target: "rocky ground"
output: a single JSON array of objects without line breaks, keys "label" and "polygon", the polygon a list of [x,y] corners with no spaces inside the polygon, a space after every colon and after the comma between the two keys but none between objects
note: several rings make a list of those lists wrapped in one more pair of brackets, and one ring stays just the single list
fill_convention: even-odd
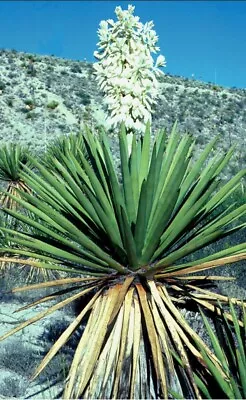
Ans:
[{"label": "rocky ground", "polygon": [[[64,349],[38,378],[33,381],[31,379],[35,369],[56,339],[72,320],[76,312],[69,307],[56,311],[45,318],[33,324],[26,327],[0,343],[0,398],[17,398],[48,399],[55,398],[60,396],[62,387],[71,359],[73,344],[71,341]],[[0,336],[8,332],[20,323],[32,318],[41,312],[48,310],[49,307],[54,304],[52,301],[15,313],[15,311],[25,306],[38,298],[48,294],[47,290],[39,290],[40,293],[31,291],[21,294],[11,294],[9,290],[11,286],[20,286],[26,283],[22,271],[17,278],[16,270],[11,269],[1,276],[0,315],[1,324],[0,327]]]}]

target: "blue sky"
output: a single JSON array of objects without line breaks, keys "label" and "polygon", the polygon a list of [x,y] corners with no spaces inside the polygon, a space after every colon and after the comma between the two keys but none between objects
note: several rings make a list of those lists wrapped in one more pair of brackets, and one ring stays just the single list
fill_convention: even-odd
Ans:
[{"label": "blue sky", "polygon": [[118,5],[125,9],[129,3],[135,5],[135,13],[143,23],[153,20],[159,39],[159,46],[167,61],[165,72],[190,78],[194,77],[206,82],[210,81],[226,87],[233,87],[246,88],[246,2],[241,1],[102,1],[0,1],[0,47],[44,55],[53,55],[70,59],[94,61],[93,54],[98,41],[97,32],[99,23],[102,19],[115,18],[114,9]]}]

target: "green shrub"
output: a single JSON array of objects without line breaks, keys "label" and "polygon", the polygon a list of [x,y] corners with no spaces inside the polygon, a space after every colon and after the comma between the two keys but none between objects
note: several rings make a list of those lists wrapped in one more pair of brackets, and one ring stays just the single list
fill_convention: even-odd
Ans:
[{"label": "green shrub", "polygon": [[24,102],[28,107],[29,105],[30,109],[36,108],[35,107],[35,101],[32,99],[28,99],[24,100]]},{"label": "green shrub", "polygon": [[13,107],[13,98],[8,98],[6,102],[9,107]]},{"label": "green shrub", "polygon": [[81,73],[82,71],[81,72],[81,67],[79,65],[75,64],[71,67],[71,70],[70,68],[71,72],[76,73]]},{"label": "green shrub", "polygon": [[27,111],[26,118],[27,119],[28,119],[32,120],[36,118],[37,116],[37,114],[29,111],[28,113]]},{"label": "green shrub", "polygon": [[4,90],[6,85],[5,84],[4,82],[0,81],[0,90],[3,91]]},{"label": "green shrub", "polygon": [[82,104],[85,105],[85,106],[90,104],[91,103],[91,99],[90,95],[83,90],[81,90],[76,93],[77,95],[80,99]]},{"label": "green shrub", "polygon": [[48,103],[46,107],[51,110],[53,110],[57,108],[59,104],[59,102],[55,101],[50,101],[52,102]]}]

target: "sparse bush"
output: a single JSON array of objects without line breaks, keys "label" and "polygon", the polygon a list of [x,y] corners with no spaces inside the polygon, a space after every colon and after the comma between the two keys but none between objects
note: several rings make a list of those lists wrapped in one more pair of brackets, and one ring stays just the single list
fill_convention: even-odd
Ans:
[{"label": "sparse bush", "polygon": [[0,82],[0,89],[2,92],[5,88],[5,83],[1,81]]},{"label": "sparse bush", "polygon": [[65,99],[64,104],[68,109],[72,109],[73,107],[73,102],[69,99],[70,100],[66,100]]},{"label": "sparse bush", "polygon": [[31,99],[27,99],[23,101],[25,102],[24,103],[27,105],[34,105],[34,101]]},{"label": "sparse bush", "polygon": [[11,64],[15,63],[14,62],[14,59],[11,57],[8,58],[8,63]]},{"label": "sparse bush", "polygon": [[59,129],[63,132],[67,130],[67,126],[65,124],[61,123],[59,123],[58,126]]},{"label": "sparse bush", "polygon": [[91,103],[91,99],[90,95],[85,92],[87,91],[82,90],[78,92],[77,91],[77,96],[80,97],[81,101],[82,104],[85,105],[85,106],[90,104]]},{"label": "sparse bush", "polygon": [[31,61],[34,62],[36,58],[33,54],[28,54],[26,58]]},{"label": "sparse bush", "polygon": [[81,68],[78,64],[74,64],[73,66],[72,64],[71,70],[70,68],[71,72],[76,73],[81,73],[82,71],[81,72]]},{"label": "sparse bush", "polygon": [[0,353],[0,368],[3,367],[16,373],[23,375],[31,375],[33,368],[33,363],[34,355],[32,350],[28,352],[28,347],[23,343],[17,339],[15,341],[16,346],[13,346],[13,340],[12,343],[7,343],[2,346],[2,350]]},{"label": "sparse bush", "polygon": [[25,99],[24,102],[27,107],[27,109],[31,110],[35,108],[35,104],[34,100],[30,99]]},{"label": "sparse bush", "polygon": [[21,396],[26,388],[25,381],[20,377],[16,374],[11,373],[11,371],[7,371],[5,370],[3,374],[6,375],[1,377],[1,395],[0,397],[5,396],[2,398],[12,398],[10,399],[22,397]]},{"label": "sparse bush", "polygon": [[28,113],[27,111],[26,118],[27,119],[31,119],[32,120],[36,118],[37,116],[37,114],[29,111]]},{"label": "sparse bush", "polygon": [[36,71],[34,67],[33,63],[30,63],[27,67],[27,74],[33,77],[36,76]]},{"label": "sparse bush", "polygon": [[59,102],[55,101],[50,101],[52,102],[48,103],[46,107],[51,110],[53,110],[57,108],[59,104]]},{"label": "sparse bush", "polygon": [[8,78],[11,79],[18,77],[18,74],[16,73],[11,72],[8,74]]},{"label": "sparse bush", "polygon": [[48,89],[49,88],[51,87],[52,80],[53,79],[49,76],[48,75],[46,83]]},{"label": "sparse bush", "polygon": [[9,107],[13,107],[13,98],[8,98],[6,102]]},{"label": "sparse bush", "polygon": [[223,117],[224,122],[231,123],[229,124],[233,123],[234,119],[234,116],[231,114],[227,114],[223,116]]},{"label": "sparse bush", "polygon": [[47,72],[54,72],[54,67],[49,65],[47,68]]}]

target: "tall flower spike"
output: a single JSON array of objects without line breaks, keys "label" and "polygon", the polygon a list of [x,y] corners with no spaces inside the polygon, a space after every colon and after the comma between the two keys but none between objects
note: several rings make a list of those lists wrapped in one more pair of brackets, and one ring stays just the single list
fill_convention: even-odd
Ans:
[{"label": "tall flower spike", "polygon": [[94,56],[99,60],[94,65],[96,75],[96,79],[104,93],[108,112],[108,121],[112,127],[118,127],[123,121],[129,134],[135,131],[140,132],[144,131],[146,123],[151,120],[151,107],[154,103],[158,92],[158,86],[157,75],[162,72],[157,68],[166,66],[164,55],[158,55],[155,65],[150,52],[156,53],[160,50],[156,45],[158,38],[155,31],[152,29],[154,25],[152,21],[143,24],[139,21],[139,17],[133,15],[135,7],[128,4],[128,9],[123,11],[121,7],[116,7],[115,11],[118,21],[114,22],[113,20],[101,21],[98,33],[100,41],[97,45],[99,50],[94,52]]}]

